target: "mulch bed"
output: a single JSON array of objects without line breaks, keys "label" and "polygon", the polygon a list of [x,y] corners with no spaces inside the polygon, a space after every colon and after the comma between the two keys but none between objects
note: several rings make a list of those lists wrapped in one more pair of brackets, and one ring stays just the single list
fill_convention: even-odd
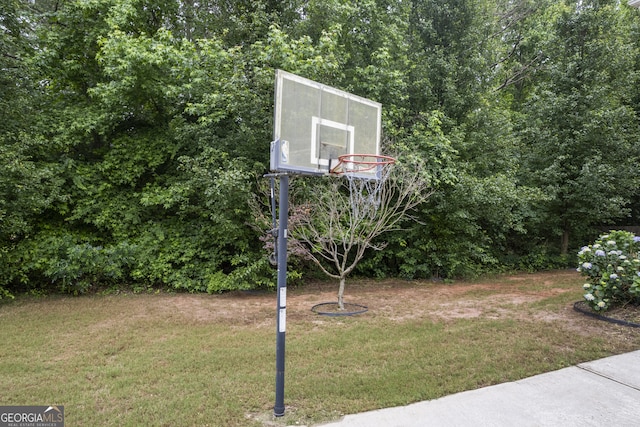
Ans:
[{"label": "mulch bed", "polygon": [[627,326],[640,328],[640,305],[636,304],[626,304],[612,307],[603,313],[596,312],[591,309],[585,301],[579,301],[574,304],[574,309],[579,312],[598,319]]}]

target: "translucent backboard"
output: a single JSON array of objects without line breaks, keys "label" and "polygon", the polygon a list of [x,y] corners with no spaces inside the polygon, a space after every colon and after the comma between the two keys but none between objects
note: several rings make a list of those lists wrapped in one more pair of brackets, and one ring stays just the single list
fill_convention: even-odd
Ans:
[{"label": "translucent backboard", "polygon": [[[378,155],[380,150],[381,118],[381,104],[301,77],[281,70],[277,70],[275,89],[274,137],[271,147],[270,169],[275,172],[291,172],[305,174],[327,174],[338,156],[346,154],[367,154]],[[365,177],[376,178],[376,169],[361,173]]]}]

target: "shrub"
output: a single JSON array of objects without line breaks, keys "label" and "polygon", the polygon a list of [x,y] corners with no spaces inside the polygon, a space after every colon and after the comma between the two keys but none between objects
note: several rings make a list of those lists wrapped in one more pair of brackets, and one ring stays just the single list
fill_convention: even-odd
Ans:
[{"label": "shrub", "polygon": [[65,293],[80,294],[87,293],[95,284],[106,284],[120,281],[125,277],[128,266],[132,261],[132,256],[136,248],[126,243],[121,243],[116,246],[105,247],[92,245],[87,243],[73,245],[68,247],[64,256],[50,262],[45,272],[52,282],[58,284],[59,290]]},{"label": "shrub", "polygon": [[1,286],[0,287],[0,300],[5,299],[14,299],[14,297],[12,293],[8,290]]},{"label": "shrub", "polygon": [[640,237],[625,231],[612,231],[608,234],[601,235],[592,245],[583,247],[578,253],[579,267],[576,269],[589,279],[583,286],[585,292],[584,298],[592,309],[596,311],[605,311],[613,305],[630,302],[640,302],[640,261],[638,252],[640,248]]}]

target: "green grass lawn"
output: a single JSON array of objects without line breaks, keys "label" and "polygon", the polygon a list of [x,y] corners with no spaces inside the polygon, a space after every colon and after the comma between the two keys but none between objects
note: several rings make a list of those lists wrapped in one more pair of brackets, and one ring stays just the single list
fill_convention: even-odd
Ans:
[{"label": "green grass lawn", "polygon": [[[455,284],[400,283],[403,294],[394,299],[394,283],[350,285],[350,293],[364,297],[387,293],[393,317],[379,305],[363,315],[343,318],[322,317],[311,313],[307,304],[319,287],[289,289],[285,395],[286,417],[272,420],[275,382],[275,294],[180,295],[172,294],[21,298],[0,305],[0,405],[63,405],[68,426],[243,426],[312,424],[371,409],[400,405],[521,378],[594,359],[640,348],[640,331],[613,325],[577,314],[569,306],[580,298],[582,280],[575,274],[560,272],[544,274],[544,285],[534,276],[507,276]],[[476,316],[446,317],[447,308],[472,305],[480,310]],[[549,293],[532,301],[500,299],[496,286],[511,295]],[[440,291],[456,293],[433,302],[426,297]],[[411,303],[414,315],[401,317],[403,305]],[[401,300],[415,291],[411,301]]]}]

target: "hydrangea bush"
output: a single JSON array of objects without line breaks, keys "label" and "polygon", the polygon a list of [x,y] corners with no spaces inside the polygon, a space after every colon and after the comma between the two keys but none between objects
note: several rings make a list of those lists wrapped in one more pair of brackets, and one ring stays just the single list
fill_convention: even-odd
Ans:
[{"label": "hydrangea bush", "polygon": [[640,243],[640,238],[632,233],[624,231],[611,231],[610,233],[602,235],[591,245],[583,247],[578,253],[579,265],[577,269],[584,276],[588,277],[588,282],[583,285],[585,299],[591,308],[596,311],[605,311],[613,305],[631,302],[640,302],[640,261],[639,257]]}]

